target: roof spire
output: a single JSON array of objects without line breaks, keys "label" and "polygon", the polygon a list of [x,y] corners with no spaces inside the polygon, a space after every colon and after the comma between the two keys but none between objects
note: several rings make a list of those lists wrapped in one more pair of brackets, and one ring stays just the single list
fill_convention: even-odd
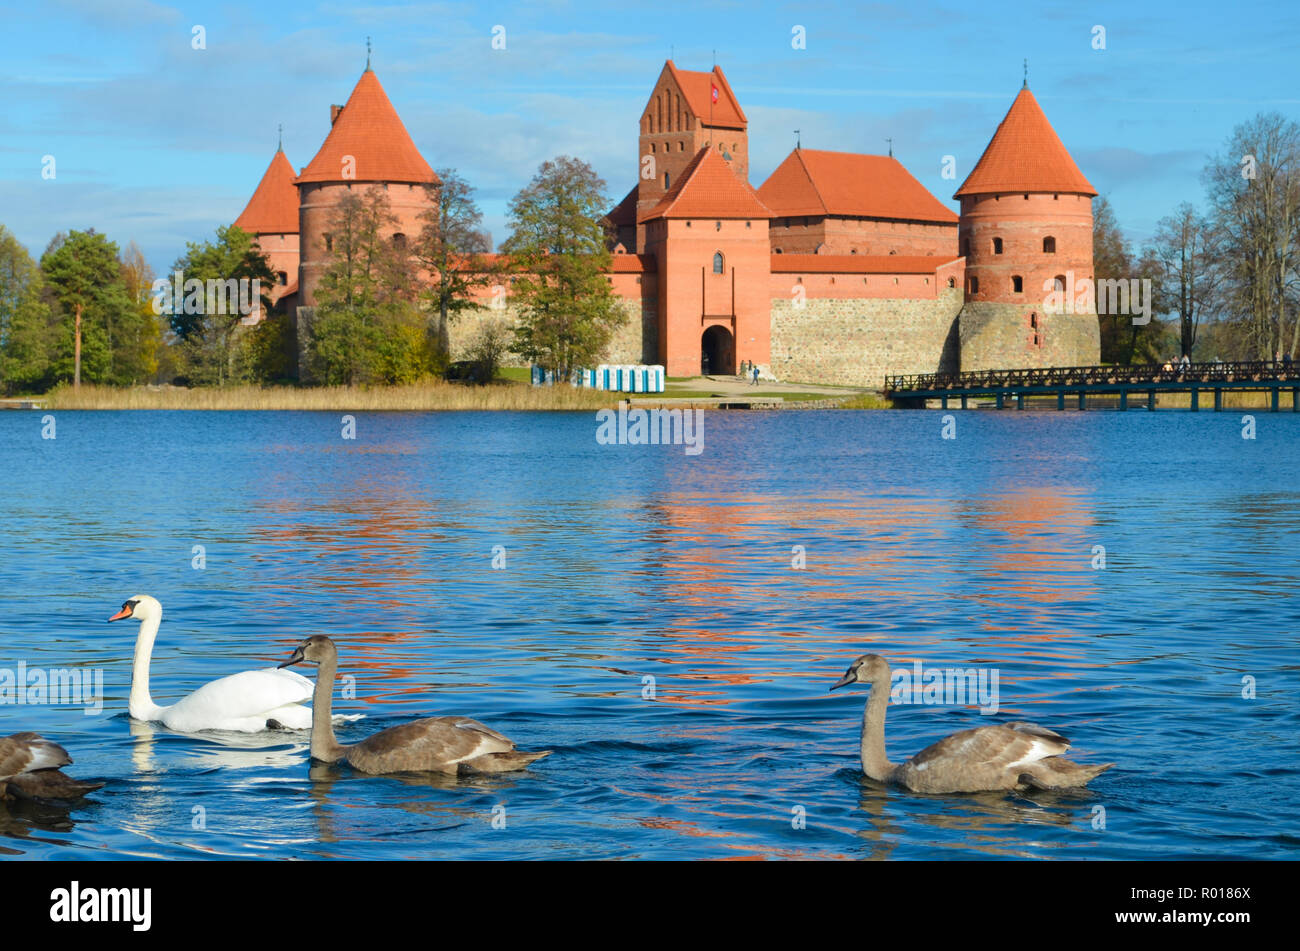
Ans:
[{"label": "roof spire", "polygon": [[885,140],[888,144],[888,156],[892,158],[892,138],[886,138]]},{"label": "roof spire", "polygon": [[796,148],[797,150],[801,148],[801,130],[795,129],[797,130],[793,130],[796,137]]},{"label": "roof spire", "polygon": [[371,39],[368,35],[366,39],[367,53],[366,69],[368,72],[371,68]]},{"label": "roof spire", "polygon": [[278,127],[279,136],[278,145],[278,151],[283,151],[283,147],[282,143],[283,141],[283,127],[281,123]]},{"label": "roof spire", "polygon": [[1022,84],[1022,88],[1027,88],[1027,58],[1025,58],[1023,62],[1024,75]]}]

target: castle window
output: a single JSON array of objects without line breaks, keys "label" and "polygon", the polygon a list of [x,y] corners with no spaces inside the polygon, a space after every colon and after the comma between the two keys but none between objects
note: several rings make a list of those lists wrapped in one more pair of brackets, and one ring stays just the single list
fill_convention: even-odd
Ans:
[{"label": "castle window", "polygon": [[974,294],[978,294],[979,290],[979,282],[978,277],[973,276],[969,278],[970,289],[970,293]]},{"label": "castle window", "polygon": [[278,283],[282,286],[287,285],[287,272],[281,270],[278,274]]},{"label": "castle window", "polygon": [[949,277],[946,285],[950,288],[955,288],[955,278]]},{"label": "castle window", "polygon": [[1023,195],[1024,199],[1024,200],[1028,200],[1029,198],[1028,192]]},{"label": "castle window", "polygon": [[406,248],[406,235],[402,233],[395,233],[392,238],[393,246],[398,249],[401,250]]},{"label": "castle window", "polygon": [[652,142],[651,145],[651,152],[652,154],[656,153],[656,144]]},{"label": "castle window", "polygon": [[752,222],[748,221],[746,221],[745,225],[747,229],[751,228],[752,224]]},{"label": "castle window", "polygon": [[852,249],[851,249],[850,253],[851,255],[855,255],[858,253],[856,248]]},{"label": "castle window", "polygon": [[722,226],[720,221],[716,221],[715,224],[715,229],[716,231],[720,231]]},{"label": "castle window", "polygon": [[1047,236],[1043,238],[1043,253],[1055,253],[1056,249],[1056,244],[1054,236]]},{"label": "castle window", "polygon": [[961,240],[961,247],[960,252],[962,256],[969,256],[970,250],[970,241],[969,237],[963,237]]},{"label": "castle window", "polygon": [[722,254],[720,251],[714,253],[713,260],[713,274],[722,274],[724,271],[724,259]]},{"label": "castle window", "polygon": [[326,233],[324,237],[325,248],[327,252],[332,252],[332,234]]},{"label": "castle window", "polygon": [[685,144],[684,141],[679,141],[679,152],[683,152]]},{"label": "castle window", "polygon": [[669,189],[670,185],[670,176],[668,172],[664,172],[663,178],[665,190]]},{"label": "castle window", "polygon": [[1036,331],[1038,325],[1036,312],[1031,312],[1029,316],[1031,329],[1035,329]]},{"label": "castle window", "polygon": [[779,248],[775,248],[774,251],[775,254],[782,254],[783,250]]},{"label": "castle window", "polygon": [[1001,237],[995,237],[992,239],[993,249],[993,253],[999,255],[1003,253],[1003,242]]},{"label": "castle window", "polygon": [[1064,275],[1056,275],[1054,278],[1054,290],[1061,292],[1066,291],[1066,279]]},{"label": "castle window", "polygon": [[1023,293],[1023,278],[1017,274],[1012,277],[1013,293]]}]

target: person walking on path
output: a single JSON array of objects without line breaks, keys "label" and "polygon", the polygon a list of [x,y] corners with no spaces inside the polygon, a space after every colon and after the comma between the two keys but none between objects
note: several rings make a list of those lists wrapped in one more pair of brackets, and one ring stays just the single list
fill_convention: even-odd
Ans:
[{"label": "person walking on path", "polygon": [[753,380],[752,385],[756,386],[758,382],[759,378],[759,368],[754,364],[752,371],[752,376]]}]

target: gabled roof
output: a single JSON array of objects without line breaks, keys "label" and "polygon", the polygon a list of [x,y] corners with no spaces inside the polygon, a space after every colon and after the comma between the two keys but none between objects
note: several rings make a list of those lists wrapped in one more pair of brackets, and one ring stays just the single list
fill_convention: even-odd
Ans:
[{"label": "gabled roof", "polygon": [[[700,121],[707,126],[743,129],[747,128],[747,120],[720,67],[714,66],[710,72],[679,70],[671,59],[666,61],[664,71],[669,73],[680,90],[690,112]],[[717,102],[711,102],[713,87],[719,89]],[[647,107],[653,100],[653,92]],[[657,80],[655,88],[660,88]]]},{"label": "gabled roof", "polygon": [[297,184],[342,181],[343,157],[352,156],[356,182],[437,183],[437,178],[432,169],[420,154],[373,71],[368,68],[362,75],[334,123],[320,150],[298,177]]},{"label": "gabled roof", "polygon": [[759,189],[759,197],[778,216],[850,216],[957,224],[957,215],[940,202],[893,157],[796,148]]},{"label": "gabled roof", "polygon": [[634,185],[626,196],[606,215],[606,219],[612,227],[617,228],[621,226],[634,226],[636,222],[636,207],[638,199],[639,187]]},{"label": "gabled roof", "polygon": [[274,233],[297,234],[299,230],[299,198],[294,183],[295,172],[281,148],[276,152],[255,191],[234,225],[251,234],[269,234]]},{"label": "gabled roof", "polygon": [[1083,175],[1053,129],[1027,85],[1019,93],[972,172],[953,197],[1004,192],[1065,192],[1094,196],[1098,193]]},{"label": "gabled roof", "polygon": [[729,165],[714,149],[705,146],[697,154],[662,199],[638,218],[642,222],[657,218],[725,218],[768,219],[774,216],[772,211],[762,203],[753,188],[739,178]]},{"label": "gabled roof", "polygon": [[830,255],[808,254],[772,254],[770,269],[773,273],[833,273],[886,274],[931,274],[944,265],[960,260],[956,257],[945,255],[926,256],[908,255]]}]

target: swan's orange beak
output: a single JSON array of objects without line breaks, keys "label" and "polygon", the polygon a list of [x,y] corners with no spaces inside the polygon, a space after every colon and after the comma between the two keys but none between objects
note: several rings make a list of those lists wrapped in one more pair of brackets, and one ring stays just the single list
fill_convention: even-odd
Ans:
[{"label": "swan's orange beak", "polygon": [[128,618],[132,616],[133,609],[133,605],[127,604],[122,607],[122,609],[106,620],[110,622]]}]

